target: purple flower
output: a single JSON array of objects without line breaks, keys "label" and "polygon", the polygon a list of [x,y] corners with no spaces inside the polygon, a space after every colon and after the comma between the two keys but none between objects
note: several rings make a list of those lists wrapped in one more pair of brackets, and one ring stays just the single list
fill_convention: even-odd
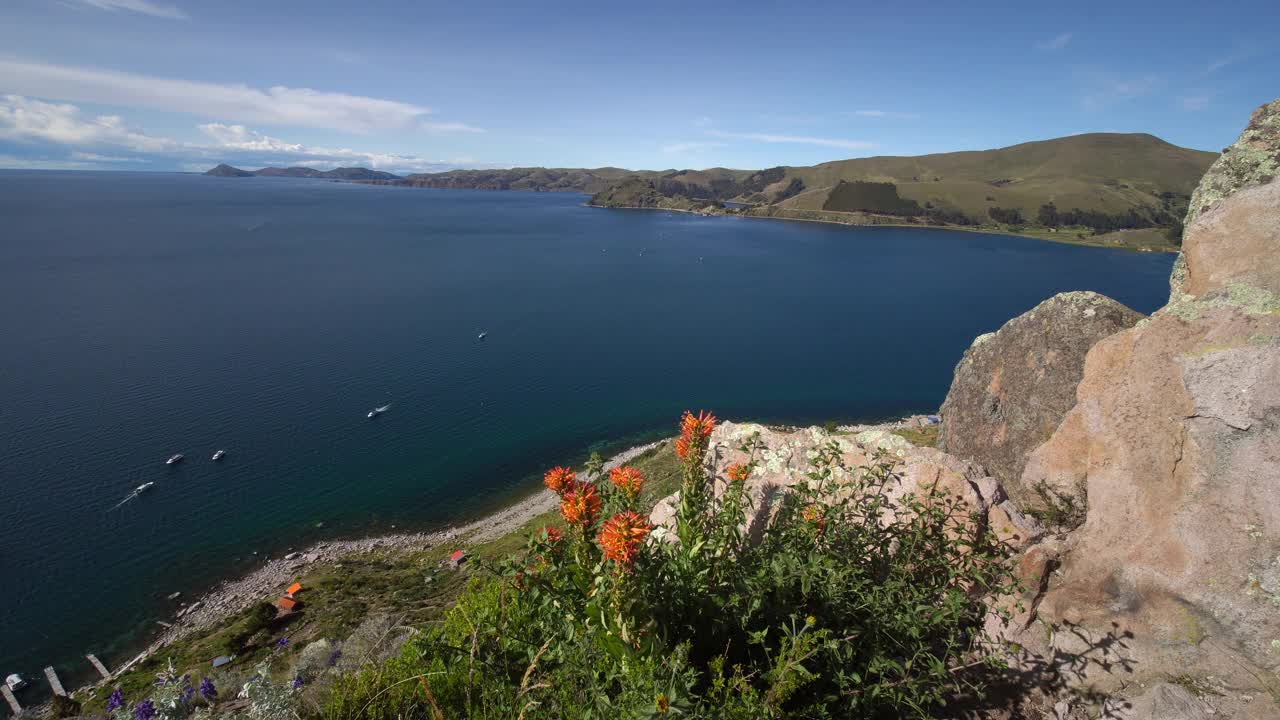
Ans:
[{"label": "purple flower", "polygon": [[329,667],[335,667],[343,652],[339,649],[335,649],[329,656],[328,663]]},{"label": "purple flower", "polygon": [[201,679],[200,689],[200,693],[203,698],[208,701],[212,701],[216,699],[218,694],[216,689],[212,681],[207,676]]},{"label": "purple flower", "polygon": [[280,650],[287,646],[288,642],[288,637],[282,637],[276,642],[275,646],[276,650]]},{"label": "purple flower", "polygon": [[151,699],[147,699],[139,703],[135,708],[133,714],[137,720],[152,720],[156,717],[157,712]]},{"label": "purple flower", "polygon": [[121,689],[117,687],[109,697],[106,704],[106,708],[108,712],[114,712],[125,705]]},{"label": "purple flower", "polygon": [[300,689],[304,683],[300,676],[296,676],[291,683],[291,688],[296,691]]}]

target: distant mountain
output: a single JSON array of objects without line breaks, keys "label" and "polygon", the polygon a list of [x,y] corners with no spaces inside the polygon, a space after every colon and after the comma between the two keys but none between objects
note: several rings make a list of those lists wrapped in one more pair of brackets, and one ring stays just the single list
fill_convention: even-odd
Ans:
[{"label": "distant mountain", "polygon": [[226,164],[220,164],[204,173],[209,176],[226,177],[249,177],[254,175],[254,173],[236,168]]},{"label": "distant mountain", "polygon": [[632,171],[619,168],[606,167],[593,169],[523,168],[489,170],[458,170],[436,173],[413,174],[394,184],[417,187],[459,189],[517,190],[561,192],[595,193],[625,178],[636,176],[643,177],[658,177],[661,173],[649,171]]},{"label": "distant mountain", "polygon": [[276,177],[293,177],[348,180],[357,181],[386,181],[401,180],[400,176],[390,173],[357,167],[341,168],[325,171],[304,167],[290,167],[286,168],[270,167],[255,171],[246,171],[225,164],[221,164],[206,172],[205,175],[228,177],[246,177],[253,176]]}]

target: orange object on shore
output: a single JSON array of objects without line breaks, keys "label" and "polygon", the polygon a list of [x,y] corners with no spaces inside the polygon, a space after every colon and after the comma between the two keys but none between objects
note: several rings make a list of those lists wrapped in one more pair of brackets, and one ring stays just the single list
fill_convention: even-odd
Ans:
[{"label": "orange object on shore", "polygon": [[303,588],[302,584],[298,582],[295,582],[286,589],[285,593],[286,597],[292,598],[296,593],[300,592]]}]

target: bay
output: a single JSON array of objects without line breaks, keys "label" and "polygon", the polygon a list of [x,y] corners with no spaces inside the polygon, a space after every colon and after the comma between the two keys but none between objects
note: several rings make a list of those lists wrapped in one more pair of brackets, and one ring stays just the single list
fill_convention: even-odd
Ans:
[{"label": "bay", "polygon": [[[967,344],[1058,291],[1094,289],[1146,313],[1164,304],[1172,256],[1054,244],[1015,237],[921,229],[868,228],[584,207],[580,195],[409,189],[281,178],[216,178],[182,174],[0,171],[0,673],[34,673],[51,663],[73,678],[87,676],[86,651],[115,664],[153,629],[172,591],[192,596],[219,578],[254,567],[255,556],[302,546],[321,537],[439,526],[477,516],[536,486],[539,470],[604,443],[671,434],[681,410],[711,408],[723,417],[795,424],[877,419],[937,410]],[[114,509],[137,485],[154,481],[152,490]],[[390,402],[389,412],[371,422],[365,413]],[[180,451],[187,462],[166,468],[164,459]],[[223,463],[208,461],[216,449],[228,450]]]}]

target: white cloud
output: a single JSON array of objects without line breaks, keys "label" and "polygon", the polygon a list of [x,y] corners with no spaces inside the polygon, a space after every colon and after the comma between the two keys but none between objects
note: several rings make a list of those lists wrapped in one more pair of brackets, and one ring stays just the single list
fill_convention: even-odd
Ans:
[{"label": "white cloud", "polygon": [[[207,123],[196,126],[207,142],[187,142],[152,135],[127,127],[121,118],[114,116],[86,117],[76,105],[51,103],[15,95],[0,96],[0,140],[24,144],[40,143],[65,148],[69,158],[4,163],[10,167],[45,167],[56,168],[93,167],[92,163],[146,162],[168,160],[185,167],[201,165],[206,168],[223,161],[255,168],[269,164],[303,165],[320,168],[356,165],[396,172],[429,172],[455,168],[464,163],[432,160],[418,156],[357,150],[349,148],[328,148],[288,142],[237,124]],[[131,151],[142,155],[130,157],[121,151]]]},{"label": "white cloud", "polygon": [[114,71],[26,62],[0,60],[0,91],[79,102],[147,108],[164,111],[196,114],[225,120],[327,129],[363,133],[389,130],[418,128],[432,112],[430,108],[397,101],[309,89],[274,86],[263,90],[240,84],[220,84],[155,77]]},{"label": "white cloud", "polygon": [[103,162],[108,163],[147,163],[151,161],[145,158],[133,157],[111,156],[94,153],[75,151],[70,153],[70,159],[74,161],[78,161],[99,163]]},{"label": "white cloud", "polygon": [[711,135],[722,138],[770,143],[806,144],[827,147],[850,149],[863,149],[875,147],[875,143],[865,141],[802,136],[759,133],[747,133],[711,131]]},{"label": "white cloud", "polygon": [[161,18],[185,20],[190,18],[184,11],[177,7],[170,5],[164,5],[151,2],[147,0],[78,0],[81,4],[107,11],[127,11]]},{"label": "white cloud", "polygon": [[696,141],[690,141],[688,142],[678,142],[669,144],[662,147],[661,151],[666,154],[683,154],[700,152],[712,148],[724,146],[724,143],[718,142]]},{"label": "white cloud", "polygon": [[419,124],[419,128],[428,132],[455,132],[478,133],[487,132],[483,129],[458,122],[423,122]]},{"label": "white cloud", "polygon": [[1069,44],[1073,37],[1073,32],[1063,32],[1049,39],[1036,44],[1036,49],[1043,50],[1054,51],[1063,49]]},{"label": "white cloud", "polygon": [[157,152],[175,148],[176,144],[166,139],[153,137],[127,128],[119,116],[82,117],[78,107],[68,104],[55,104],[16,95],[5,95],[0,100],[0,139],[28,142],[36,141],[68,145],[106,145],[122,147],[140,152]]},{"label": "white cloud", "polygon": [[363,151],[346,148],[326,148],[288,142],[256,132],[242,125],[229,125],[210,123],[197,126],[199,130],[213,141],[215,148],[232,151],[254,153],[270,162],[272,156],[280,158],[276,162],[287,162],[315,167],[330,167],[358,165],[374,169],[408,171],[428,171],[456,163],[429,160],[415,156]]},{"label": "white cloud", "polygon": [[857,117],[884,119],[916,119],[920,116],[915,113],[871,109],[867,110],[856,110],[846,114]]}]

